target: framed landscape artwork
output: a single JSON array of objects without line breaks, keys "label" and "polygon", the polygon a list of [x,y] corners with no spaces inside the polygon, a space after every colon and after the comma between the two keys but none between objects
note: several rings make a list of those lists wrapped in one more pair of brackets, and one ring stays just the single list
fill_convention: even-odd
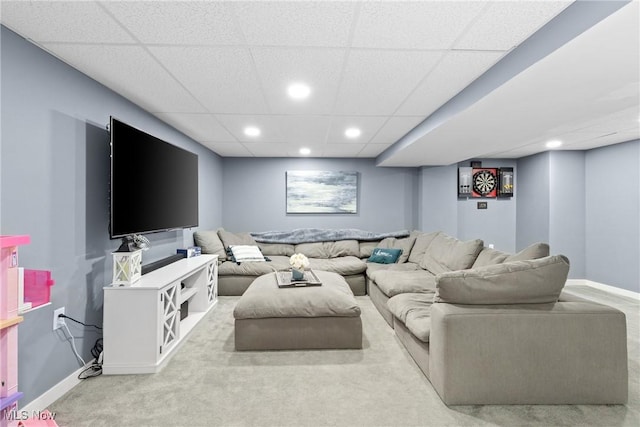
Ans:
[{"label": "framed landscape artwork", "polygon": [[358,190],[358,172],[328,171],[286,171],[286,214],[310,213],[333,214],[357,214]]}]

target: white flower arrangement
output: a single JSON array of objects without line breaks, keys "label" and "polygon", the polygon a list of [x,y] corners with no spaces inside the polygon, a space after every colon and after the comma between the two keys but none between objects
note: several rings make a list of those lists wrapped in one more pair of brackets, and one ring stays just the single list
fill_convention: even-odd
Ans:
[{"label": "white flower arrangement", "polygon": [[290,257],[290,264],[292,268],[299,270],[303,270],[309,266],[309,261],[307,257],[303,254],[299,253],[296,253]]}]

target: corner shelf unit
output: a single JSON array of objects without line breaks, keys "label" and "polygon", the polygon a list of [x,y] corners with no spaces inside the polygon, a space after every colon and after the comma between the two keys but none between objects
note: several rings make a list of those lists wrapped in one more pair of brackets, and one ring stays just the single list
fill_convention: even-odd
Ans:
[{"label": "corner shelf unit", "polygon": [[103,337],[104,349],[103,374],[135,374],[154,373],[160,371],[198,323],[217,304],[217,255],[201,255],[196,257],[183,259],[144,275],[139,281],[130,286],[109,286],[104,288],[104,308]]}]

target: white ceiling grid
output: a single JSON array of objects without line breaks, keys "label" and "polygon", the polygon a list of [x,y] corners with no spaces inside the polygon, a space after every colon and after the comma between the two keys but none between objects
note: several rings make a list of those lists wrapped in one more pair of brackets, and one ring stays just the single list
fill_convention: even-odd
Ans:
[{"label": "white ceiling grid", "polygon": [[[376,157],[572,3],[568,1],[341,1],[253,1],[2,1],[2,23],[87,75],[114,90],[222,156],[295,157],[302,146],[310,147],[316,157]],[[539,151],[539,141],[550,132],[531,119],[531,129],[514,139],[512,129],[501,129],[509,116],[537,114],[523,105],[498,106],[502,118],[487,110],[495,107],[494,102],[480,103],[459,116],[470,116],[431,133],[384,165],[444,164],[477,155],[510,156]],[[600,114],[595,123],[587,110],[584,117],[560,111],[559,125],[572,122],[565,132],[576,131],[578,122],[582,132],[566,138],[570,148],[590,147],[637,135],[637,110],[625,103],[626,114]],[[286,96],[286,86],[293,82],[306,82],[312,89],[307,100],[293,100]],[[344,130],[352,125],[361,128],[362,135],[354,140],[344,137]],[[531,79],[531,93],[558,90]],[[604,85],[599,103],[605,103],[616,87]],[[247,126],[260,127],[259,137],[247,137],[242,130]],[[520,86],[504,84],[510,91],[501,102],[510,102]],[[620,96],[628,96],[635,87],[627,87]],[[615,126],[617,134],[602,137]],[[627,123],[635,111],[635,125]]]}]

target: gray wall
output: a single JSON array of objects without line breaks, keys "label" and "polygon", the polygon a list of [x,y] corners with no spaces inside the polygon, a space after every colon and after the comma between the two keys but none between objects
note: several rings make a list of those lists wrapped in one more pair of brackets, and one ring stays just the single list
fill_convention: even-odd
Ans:
[{"label": "gray wall", "polygon": [[570,260],[570,278],[585,278],[585,244],[585,151],[554,151],[549,153],[549,233],[548,242],[553,253],[565,254]]},{"label": "gray wall", "polygon": [[[419,228],[425,231],[439,230],[463,240],[482,239],[486,245],[493,244],[496,249],[511,252],[515,250],[516,209],[519,191],[517,179],[518,173],[515,160],[489,159],[480,159],[484,167],[514,167],[516,196],[512,198],[496,199],[457,198],[457,175],[459,166],[468,166],[470,161],[462,162],[457,165],[434,167],[424,167],[420,169],[419,181],[420,185]],[[484,201],[488,203],[488,210],[477,210],[477,201]]]},{"label": "gray wall", "polygon": [[554,151],[518,159],[519,185],[516,236],[518,249],[536,241],[548,241],[552,252],[566,254],[571,262],[570,279],[586,279],[638,292],[640,287],[640,143],[638,140],[585,151]]},{"label": "gray wall", "polygon": [[549,152],[518,159],[517,164],[518,184],[516,190],[518,201],[516,212],[516,250],[520,250],[535,242],[548,242],[549,236],[549,202],[548,192],[549,186]]},{"label": "gray wall", "polygon": [[[1,172],[0,223],[2,234],[29,234],[32,244],[20,248],[20,265],[26,268],[51,270],[56,282],[51,294],[51,305],[26,314],[19,330],[19,389],[25,393],[20,405],[27,404],[79,368],[69,342],[60,331],[54,333],[51,327],[54,308],[65,306],[67,315],[87,323],[102,325],[102,288],[111,281],[111,253],[120,243],[108,238],[109,133],[104,129],[111,115],[198,154],[200,179],[200,226],[206,229],[221,226],[222,166],[219,157],[118,95],[66,65],[2,27],[1,40]],[[144,263],[164,257],[192,242],[192,231],[186,230],[149,235],[154,247],[142,255]],[[82,357],[89,361],[91,348],[100,335],[92,328],[84,328],[68,322]]]},{"label": "gray wall", "polygon": [[[515,160],[493,159],[482,159],[482,167],[514,167],[514,185],[516,197],[508,198],[485,199],[469,198],[462,198],[457,201],[458,231],[458,238],[463,240],[482,239],[486,245],[493,244],[496,249],[508,252],[515,252],[516,244],[515,234],[516,224],[516,215],[518,196],[518,170]],[[477,209],[477,201],[486,201],[488,206],[486,210]],[[459,163],[459,166],[469,166],[469,162]],[[454,186],[454,191],[457,184],[457,177]]]},{"label": "gray wall", "polygon": [[442,231],[452,236],[457,236],[458,231],[457,226],[457,211],[458,207],[456,190],[457,180],[457,167],[453,165],[450,166],[424,167],[420,169],[419,180],[420,187],[419,190],[420,199],[418,229],[425,231]]},{"label": "gray wall", "polygon": [[640,140],[586,151],[585,177],[586,199],[586,279],[618,287],[640,293]]},{"label": "gray wall", "polygon": [[[327,228],[357,228],[369,231],[382,232],[417,228],[417,170],[413,168],[376,168],[373,159],[323,159],[301,158],[225,158],[223,165],[223,183],[222,216],[225,229],[238,232],[243,231],[287,230],[306,227]],[[359,172],[359,202],[357,214],[286,214],[285,176],[286,170],[314,170],[355,171]]]}]

